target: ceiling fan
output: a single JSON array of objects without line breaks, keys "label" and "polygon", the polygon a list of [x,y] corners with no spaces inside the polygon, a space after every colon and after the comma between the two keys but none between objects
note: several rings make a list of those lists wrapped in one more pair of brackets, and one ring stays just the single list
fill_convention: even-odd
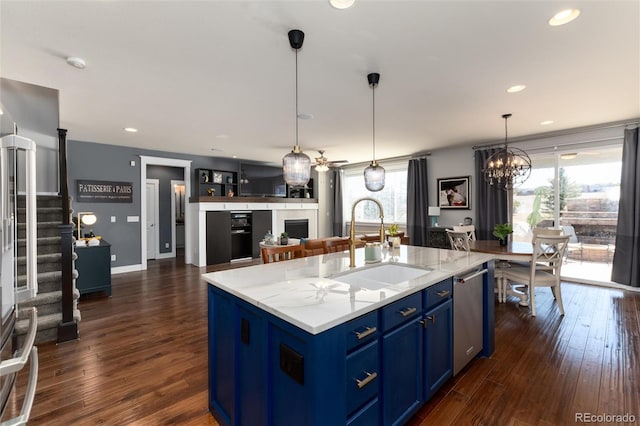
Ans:
[{"label": "ceiling fan", "polygon": [[341,163],[348,163],[348,160],[342,160],[330,161],[324,156],[325,150],[317,150],[320,155],[319,157],[315,157],[315,170],[318,172],[322,172],[327,171],[331,167],[340,167]]}]

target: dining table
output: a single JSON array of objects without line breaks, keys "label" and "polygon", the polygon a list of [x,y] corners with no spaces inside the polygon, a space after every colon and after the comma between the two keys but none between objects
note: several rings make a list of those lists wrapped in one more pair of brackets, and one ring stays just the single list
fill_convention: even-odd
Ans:
[{"label": "dining table", "polygon": [[[500,268],[506,268],[510,267],[509,262],[530,263],[532,262],[534,246],[532,242],[513,241],[509,240],[506,245],[501,245],[499,240],[469,240],[470,251],[486,253],[494,255],[497,261],[496,266],[496,274],[498,277]],[[498,293],[499,301],[504,302],[507,294],[512,295],[520,299],[519,302],[520,306],[529,306],[529,297],[524,284],[507,286],[506,283],[498,281],[499,290]],[[497,277],[496,280],[504,280]]]}]

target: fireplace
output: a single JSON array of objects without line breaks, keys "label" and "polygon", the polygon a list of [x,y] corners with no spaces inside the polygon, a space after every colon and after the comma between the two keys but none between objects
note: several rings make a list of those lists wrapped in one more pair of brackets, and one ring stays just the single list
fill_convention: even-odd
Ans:
[{"label": "fireplace", "polygon": [[284,228],[290,238],[298,238],[296,239],[304,238],[308,238],[309,234],[309,219],[286,219],[284,222]]}]

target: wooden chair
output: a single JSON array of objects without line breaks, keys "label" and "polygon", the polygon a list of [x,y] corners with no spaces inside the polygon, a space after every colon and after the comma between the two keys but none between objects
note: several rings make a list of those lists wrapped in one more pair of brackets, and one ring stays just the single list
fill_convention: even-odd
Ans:
[{"label": "wooden chair", "polygon": [[453,231],[458,232],[466,232],[469,236],[469,240],[475,241],[476,239],[475,226],[473,225],[460,225],[458,226],[453,226]]},{"label": "wooden chair", "polygon": [[323,244],[323,240],[319,239],[309,239],[305,240],[304,247],[305,256],[310,256],[324,254],[326,253],[326,251]]},{"label": "wooden chair", "polygon": [[469,240],[469,234],[465,231],[458,232],[447,229],[446,231],[452,250],[465,251],[470,251]]},{"label": "wooden chair", "polygon": [[532,261],[529,267],[513,265],[509,268],[503,269],[502,273],[503,277],[511,282],[525,284],[528,286],[529,299],[529,305],[531,309],[531,315],[536,317],[535,300],[535,287],[545,286],[550,287],[558,305],[561,315],[564,315],[564,310],[562,302],[560,280],[561,269],[565,252],[568,244],[569,236],[559,235],[541,235],[537,234],[534,238],[533,242],[534,246]]},{"label": "wooden chair", "polygon": [[341,252],[349,249],[349,238],[338,238],[334,239],[329,239],[322,242],[325,253],[330,253]]},{"label": "wooden chair", "polygon": [[304,245],[301,244],[297,245],[271,246],[261,248],[261,252],[263,263],[270,263],[299,258],[305,257],[305,252]]}]

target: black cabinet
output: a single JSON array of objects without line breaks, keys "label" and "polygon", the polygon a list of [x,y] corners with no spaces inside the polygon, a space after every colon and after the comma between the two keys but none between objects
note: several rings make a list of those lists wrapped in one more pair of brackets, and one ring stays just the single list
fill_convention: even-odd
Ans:
[{"label": "black cabinet", "polygon": [[314,198],[314,184],[313,179],[310,179],[308,183],[303,187],[292,187],[287,184],[287,198]]},{"label": "black cabinet", "polygon": [[229,211],[209,211],[206,215],[206,255],[207,265],[210,265],[229,262],[231,259],[231,216]]},{"label": "black cabinet", "polygon": [[100,245],[96,246],[76,246],[76,250],[77,258],[75,262],[75,267],[78,272],[78,277],[76,280],[76,286],[81,295],[89,293],[102,291],[111,296],[111,256],[110,249],[111,245],[104,240],[100,240]]},{"label": "black cabinet", "polygon": [[257,210],[252,212],[252,257],[257,258],[261,256],[259,243],[263,240],[265,235],[272,229],[272,211],[268,210]]},{"label": "black cabinet", "polygon": [[210,265],[229,262],[235,259],[256,258],[260,257],[260,249],[259,244],[272,226],[272,213],[269,209],[243,212],[225,211],[210,211],[206,213],[206,264]]},{"label": "black cabinet", "polygon": [[203,196],[219,197],[228,196],[238,196],[238,191],[237,172],[231,171],[225,171],[209,169],[196,169],[196,196]]},{"label": "black cabinet", "polygon": [[452,228],[440,227],[428,227],[427,230],[427,247],[446,249],[450,249],[451,248],[446,231],[446,230]]}]

